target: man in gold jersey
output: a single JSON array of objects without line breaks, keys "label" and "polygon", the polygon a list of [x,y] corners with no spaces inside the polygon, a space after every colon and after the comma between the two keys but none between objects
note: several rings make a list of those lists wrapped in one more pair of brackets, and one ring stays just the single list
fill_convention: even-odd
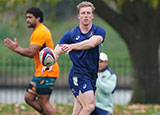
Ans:
[{"label": "man in gold jersey", "polygon": [[51,34],[48,28],[44,25],[43,24],[43,13],[39,8],[33,7],[26,11],[26,20],[28,28],[33,28],[33,32],[30,39],[30,46],[27,48],[23,48],[19,46],[17,41],[15,37],[13,42],[11,39],[7,38],[4,41],[5,46],[7,47],[14,52],[27,57],[34,58],[35,66],[35,75],[34,73],[33,78],[30,82],[27,88],[25,95],[25,99],[26,103],[33,107],[35,109],[40,113],[46,115],[55,115],[55,111],[51,104],[49,103],[49,99],[51,94],[57,77],[59,77],[59,68],[58,63],[54,64],[52,68],[52,70],[47,70],[47,69],[42,72],[42,71],[44,67],[40,62],[39,57],[39,52],[45,47],[49,47],[53,49],[54,47]]}]

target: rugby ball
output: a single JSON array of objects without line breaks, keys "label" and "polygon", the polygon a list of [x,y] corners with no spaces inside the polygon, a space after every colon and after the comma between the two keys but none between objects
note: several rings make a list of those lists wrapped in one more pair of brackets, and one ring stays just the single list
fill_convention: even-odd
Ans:
[{"label": "rugby ball", "polygon": [[54,52],[51,48],[45,47],[47,48],[43,48],[40,52],[39,57],[40,61],[42,64],[43,65],[47,67],[49,67],[55,64],[56,56]]}]

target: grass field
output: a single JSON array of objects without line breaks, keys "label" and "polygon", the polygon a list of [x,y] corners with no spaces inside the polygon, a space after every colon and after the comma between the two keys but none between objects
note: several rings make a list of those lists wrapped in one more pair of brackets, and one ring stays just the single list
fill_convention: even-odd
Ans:
[{"label": "grass field", "polygon": [[[149,104],[147,105],[137,104],[133,104],[131,105],[127,105],[123,106],[115,105],[114,115],[160,115],[160,105],[153,105]],[[24,104],[0,104],[0,115],[40,115],[40,114],[30,107],[28,105]],[[56,108],[56,115],[71,115],[72,111],[73,105],[65,105],[59,104],[57,105],[53,104],[54,108]]]}]

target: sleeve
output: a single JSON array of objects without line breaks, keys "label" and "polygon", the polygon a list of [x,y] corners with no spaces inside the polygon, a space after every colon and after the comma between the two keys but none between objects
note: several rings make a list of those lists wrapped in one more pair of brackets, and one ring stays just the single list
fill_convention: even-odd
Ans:
[{"label": "sleeve", "polygon": [[69,31],[67,32],[63,35],[61,39],[58,43],[59,44],[70,44],[71,42],[71,36]]},{"label": "sleeve", "polygon": [[98,26],[96,30],[94,35],[98,35],[102,36],[103,39],[102,44],[104,40],[106,35],[106,32],[104,28]]},{"label": "sleeve", "polygon": [[112,93],[116,87],[117,83],[117,78],[115,74],[112,74],[108,79],[100,78],[102,79],[98,78],[96,83],[97,87],[104,91],[106,93]]},{"label": "sleeve", "polygon": [[31,46],[32,44],[41,46],[41,48],[46,41],[47,35],[45,32],[41,31],[42,32],[35,32],[32,37],[30,42]]}]

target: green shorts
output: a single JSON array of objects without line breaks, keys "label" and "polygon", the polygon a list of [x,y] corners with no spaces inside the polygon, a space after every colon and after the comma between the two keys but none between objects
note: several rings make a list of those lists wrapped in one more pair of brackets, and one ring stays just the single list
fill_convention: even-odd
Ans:
[{"label": "green shorts", "polygon": [[43,88],[53,88],[55,84],[55,82],[57,78],[53,77],[36,77],[34,75],[32,81],[36,83],[36,89]]}]

